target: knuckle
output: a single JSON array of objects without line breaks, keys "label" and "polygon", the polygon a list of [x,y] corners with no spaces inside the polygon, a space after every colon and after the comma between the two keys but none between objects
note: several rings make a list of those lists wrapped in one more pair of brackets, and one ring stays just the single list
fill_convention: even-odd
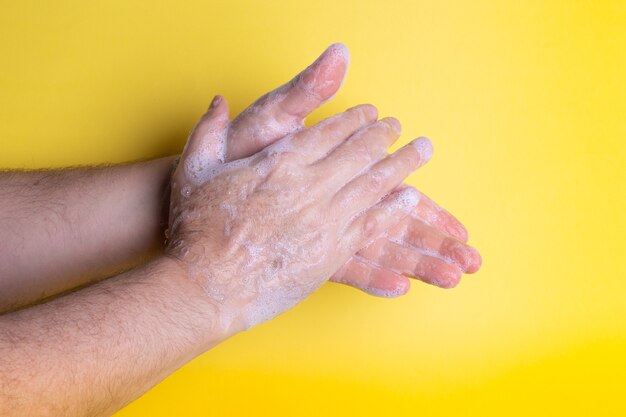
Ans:
[{"label": "knuckle", "polygon": [[381,142],[379,136],[365,135],[363,136],[355,137],[350,146],[350,155],[365,163],[380,159],[382,157],[386,154],[386,147]]},{"label": "knuckle", "polygon": [[362,233],[365,238],[372,238],[376,236],[378,229],[379,221],[375,213],[367,213],[363,220],[362,229]]},{"label": "knuckle", "polygon": [[381,166],[369,172],[367,179],[368,189],[377,192],[387,191],[391,182],[392,184],[397,176],[397,171],[396,167],[385,165],[387,166]]},{"label": "knuckle", "polygon": [[355,140],[347,150],[347,156],[351,159],[355,159],[358,161],[369,162],[372,158],[372,153],[368,144],[367,141]]},{"label": "knuckle", "polygon": [[371,143],[370,148],[373,158],[378,159],[385,157],[388,155],[387,148],[387,143],[386,141],[382,141],[381,138],[376,138],[376,140]]},{"label": "knuckle", "polygon": [[402,148],[391,155],[393,163],[399,170],[405,171],[409,171],[414,169],[418,166],[419,162],[419,155],[414,150]]},{"label": "knuckle", "polygon": [[350,124],[349,120],[345,114],[336,114],[318,124],[311,129],[312,132],[323,135],[325,137],[333,138],[340,137],[345,134],[346,126]]},{"label": "knuckle", "polygon": [[299,170],[294,169],[297,159],[297,155],[291,151],[278,151],[280,152],[272,151],[270,152],[264,151],[264,154],[255,165],[255,172],[260,176],[275,179],[282,179],[290,177]]},{"label": "knuckle", "polygon": [[374,171],[376,172],[371,173],[368,178],[368,188],[373,191],[376,192],[382,189],[384,184],[385,184],[385,181],[383,177],[379,171]]}]

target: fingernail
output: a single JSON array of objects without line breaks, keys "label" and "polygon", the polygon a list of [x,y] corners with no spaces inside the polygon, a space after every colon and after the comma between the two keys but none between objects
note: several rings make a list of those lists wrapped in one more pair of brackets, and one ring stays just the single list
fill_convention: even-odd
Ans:
[{"label": "fingernail", "polygon": [[349,62],[350,57],[348,48],[344,44],[340,43],[335,43],[327,47],[325,51],[309,66],[309,68],[314,67],[328,55],[334,55],[347,62]]},{"label": "fingernail", "polygon": [[334,43],[327,48],[327,50],[331,51],[336,54],[341,55],[345,60],[349,59],[349,50],[347,46],[345,44],[341,43]]},{"label": "fingernail", "polygon": [[212,109],[218,106],[222,99],[221,96],[217,95],[216,95],[212,101],[210,107]]},{"label": "fingernail", "polygon": [[396,119],[392,117],[387,117],[381,120],[382,121],[384,122],[389,126],[398,134],[400,134],[402,129],[401,126],[400,122]]},{"label": "fingernail", "polygon": [[333,44],[332,44],[323,52],[321,56],[326,55],[324,54],[330,53],[337,54],[342,56],[345,57],[349,56],[349,51],[347,47],[347,46],[342,43],[335,43]]},{"label": "fingernail", "polygon": [[367,115],[369,119],[374,120],[378,117],[378,112],[375,106],[374,106],[370,104],[359,104],[361,105],[354,106],[347,109],[346,110],[346,111],[357,110],[357,109],[362,111]]},{"label": "fingernail", "polygon": [[431,159],[433,154],[433,147],[431,141],[425,137],[421,137],[414,140],[412,144],[417,150],[420,156],[420,163],[425,163]]}]

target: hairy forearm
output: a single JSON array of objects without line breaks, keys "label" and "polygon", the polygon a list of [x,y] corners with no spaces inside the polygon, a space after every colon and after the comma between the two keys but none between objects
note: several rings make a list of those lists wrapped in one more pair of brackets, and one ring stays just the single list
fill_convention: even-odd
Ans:
[{"label": "hairy forearm", "polygon": [[161,248],[163,240],[164,206],[173,159],[169,157],[151,161],[106,167],[43,171],[17,171],[0,173],[0,227],[3,231],[3,237],[0,241],[0,312],[20,307],[61,292],[114,274],[132,267],[154,256]]},{"label": "hairy forearm", "polygon": [[139,396],[186,362],[228,337],[229,331],[219,328],[216,308],[197,285],[187,279],[177,263],[166,258],[159,258],[147,264],[120,275],[36,306],[0,316],[0,416],[29,415],[100,416],[109,415]]}]

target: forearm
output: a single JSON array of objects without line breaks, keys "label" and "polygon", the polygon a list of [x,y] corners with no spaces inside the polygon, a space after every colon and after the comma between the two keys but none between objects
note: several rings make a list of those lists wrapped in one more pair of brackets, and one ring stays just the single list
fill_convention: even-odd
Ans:
[{"label": "forearm", "polygon": [[220,329],[216,308],[197,285],[188,280],[176,262],[162,257],[150,263],[115,277],[39,305],[0,316],[0,416],[27,415],[102,416],[111,414],[139,396],[186,362],[228,337],[228,331]]},{"label": "forearm", "polygon": [[4,232],[0,244],[0,312],[23,306],[43,298],[128,269],[151,257],[160,250],[163,242],[164,206],[173,159],[169,157],[152,161],[107,167],[47,171],[11,172],[0,173],[0,226]]}]

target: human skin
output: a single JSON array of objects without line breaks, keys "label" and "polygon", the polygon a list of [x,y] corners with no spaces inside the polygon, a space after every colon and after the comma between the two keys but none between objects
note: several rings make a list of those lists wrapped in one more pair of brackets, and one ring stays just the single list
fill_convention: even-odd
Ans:
[{"label": "human skin", "polygon": [[[0,224],[6,233],[0,244],[0,312],[18,308],[70,289],[110,276],[157,256],[162,251],[164,225],[168,220],[163,213],[174,156],[157,160],[116,166],[49,171],[9,172],[0,174]],[[390,297],[404,294],[409,288],[408,276],[415,276],[423,281],[444,287],[451,287],[457,284],[462,274],[475,272],[480,265],[480,257],[474,249],[466,245],[467,233],[462,225],[450,214],[422,195],[412,215],[403,220],[364,251],[351,258],[330,280],[359,288],[371,294]],[[302,129],[307,115],[334,96],[345,78],[348,62],[347,48],[338,44],[330,47],[318,60],[288,83],[260,98],[231,122],[227,130],[226,161],[252,155],[282,137]]]},{"label": "human skin", "polygon": [[[355,255],[331,277],[331,281],[343,283],[360,289],[372,295],[393,297],[405,294],[410,288],[408,277],[414,277],[431,284],[444,288],[452,288],[458,284],[463,273],[475,273],[480,267],[482,260],[478,252],[467,244],[468,236],[466,229],[459,221],[422,193],[420,200],[412,214],[393,227],[366,250]],[[226,160],[231,155],[244,156],[260,150],[282,136],[296,131],[304,127],[304,119],[310,112],[332,98],[344,81],[349,63],[349,52],[343,44],[333,44],[310,66],[286,84],[260,98],[231,123],[227,131]]]},{"label": "human skin", "polygon": [[0,242],[0,312],[16,309],[59,293],[121,272],[155,257],[163,250],[163,206],[167,203],[166,192],[174,158],[164,158],[156,160],[122,165],[45,171],[15,171],[0,173],[0,228],[4,231]]},{"label": "human skin", "polygon": [[412,188],[396,189],[404,178],[428,160],[432,152],[428,139],[418,139],[387,157],[386,147],[399,136],[399,123],[391,117],[376,122],[376,111],[371,105],[358,106],[307,129],[286,136],[254,156],[223,163],[222,146],[229,121],[226,101],[218,98],[191,135],[172,179],[168,242],[166,254],[132,270],[42,304],[0,316],[0,415],[24,415],[107,416],[129,403],[186,362],[238,332],[253,327],[292,307],[318,288],[355,253],[413,210],[420,194]]}]

